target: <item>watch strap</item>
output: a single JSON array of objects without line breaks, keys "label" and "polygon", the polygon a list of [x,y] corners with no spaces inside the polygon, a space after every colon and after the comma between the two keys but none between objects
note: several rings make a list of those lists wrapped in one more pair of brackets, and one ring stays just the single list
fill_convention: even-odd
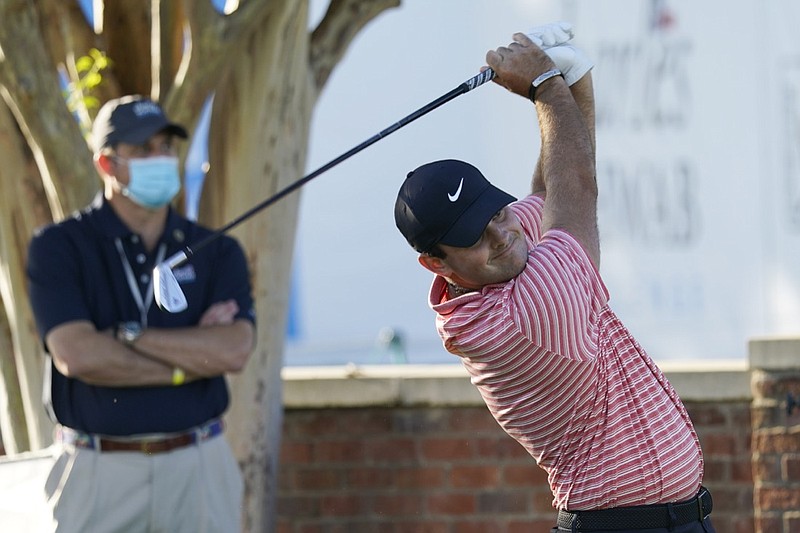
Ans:
[{"label": "watch strap", "polygon": [[535,103],[535,94],[538,87],[546,81],[555,77],[560,76],[563,78],[562,72],[558,69],[554,68],[543,73],[538,76],[532,81],[530,86],[528,95],[530,100]]}]

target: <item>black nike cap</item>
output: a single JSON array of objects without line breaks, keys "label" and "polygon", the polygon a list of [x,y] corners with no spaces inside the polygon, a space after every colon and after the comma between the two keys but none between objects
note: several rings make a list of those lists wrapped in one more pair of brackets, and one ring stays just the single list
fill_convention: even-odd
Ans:
[{"label": "black nike cap", "polygon": [[420,253],[428,253],[437,243],[458,247],[468,247],[476,243],[493,216],[502,208],[516,199],[512,196],[491,184],[476,167],[462,161],[449,159],[432,162],[419,167],[408,174],[398,194],[394,211],[396,225],[411,246]]}]

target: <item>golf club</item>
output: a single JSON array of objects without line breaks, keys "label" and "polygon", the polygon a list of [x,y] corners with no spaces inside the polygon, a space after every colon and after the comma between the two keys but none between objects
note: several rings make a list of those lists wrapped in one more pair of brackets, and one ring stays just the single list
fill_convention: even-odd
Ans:
[{"label": "golf club", "polygon": [[258,204],[194,245],[185,247],[156,266],[153,272],[153,282],[155,301],[161,309],[171,313],[181,312],[187,308],[186,298],[172,270],[185,262],[199,250],[239,224],[302,186],[323,173],[406,125],[455,98],[495,78],[493,69],[487,68],[450,91],[407,116],[302,178],[294,182],[267,199]]}]

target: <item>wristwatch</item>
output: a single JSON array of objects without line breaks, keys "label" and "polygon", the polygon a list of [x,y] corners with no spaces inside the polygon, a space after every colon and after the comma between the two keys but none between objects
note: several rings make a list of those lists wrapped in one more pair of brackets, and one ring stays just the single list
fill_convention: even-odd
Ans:
[{"label": "wristwatch", "polygon": [[143,333],[143,329],[140,323],[133,321],[119,323],[116,332],[116,338],[126,344],[129,345],[133,344]]},{"label": "wristwatch", "polygon": [[541,74],[531,82],[528,95],[530,100],[535,103],[535,94],[537,89],[541,85],[546,81],[554,77],[559,76],[563,77],[562,73],[559,69],[555,68]]}]

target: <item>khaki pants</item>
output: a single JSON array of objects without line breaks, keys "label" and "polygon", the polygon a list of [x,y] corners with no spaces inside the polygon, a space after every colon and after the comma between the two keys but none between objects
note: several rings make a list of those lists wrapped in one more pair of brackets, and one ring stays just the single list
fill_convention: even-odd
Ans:
[{"label": "khaki pants", "polygon": [[53,524],[45,531],[61,533],[156,533],[236,533],[241,531],[241,520],[243,485],[239,467],[224,436],[218,436],[204,442],[165,453],[149,455],[137,452],[99,452],[65,445],[50,473],[45,486],[46,496],[53,512]]}]

